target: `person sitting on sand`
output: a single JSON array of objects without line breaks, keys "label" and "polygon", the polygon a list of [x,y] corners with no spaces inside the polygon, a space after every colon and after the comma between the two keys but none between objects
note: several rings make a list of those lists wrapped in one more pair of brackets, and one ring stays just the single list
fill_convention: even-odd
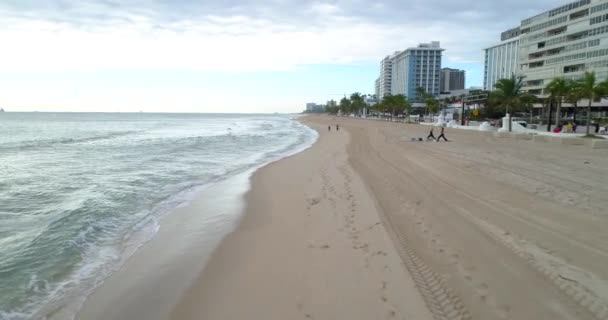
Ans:
[{"label": "person sitting on sand", "polygon": [[433,130],[434,130],[432,126],[428,136],[427,137],[427,142],[430,138],[431,139],[435,140],[436,139],[434,135]]},{"label": "person sitting on sand", "polygon": [[439,139],[442,138],[447,142],[448,141],[450,141],[445,137],[444,132],[444,127],[441,127],[441,131],[439,136],[437,137],[436,142],[439,142]]}]

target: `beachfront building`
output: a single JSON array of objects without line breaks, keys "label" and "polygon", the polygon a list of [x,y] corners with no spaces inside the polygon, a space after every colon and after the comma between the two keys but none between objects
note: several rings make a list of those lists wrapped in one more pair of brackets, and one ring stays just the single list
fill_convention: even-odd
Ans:
[{"label": "beachfront building", "polygon": [[464,90],[465,86],[465,71],[463,70],[448,68],[442,68],[440,74],[440,91],[441,93],[454,91],[459,90]]},{"label": "beachfront building", "polygon": [[518,71],[518,53],[520,38],[520,29],[518,26],[517,28],[513,28],[501,33],[501,42],[490,47],[484,49],[484,81],[483,90],[492,91],[496,82],[500,79],[509,78]]},{"label": "beachfront building", "polygon": [[378,86],[378,92],[377,97],[381,100],[386,96],[392,94],[392,90],[393,64],[395,55],[399,53],[397,52],[394,53],[396,54],[387,56],[381,60],[380,67],[380,74]]},{"label": "beachfront building", "polygon": [[318,104],[314,103],[307,103],[306,106],[306,112],[312,113],[313,112],[317,113],[320,112],[324,112],[325,110],[325,106],[323,105]]},{"label": "beachfront building", "polygon": [[608,0],[581,0],[542,13],[526,19],[521,22],[521,30],[519,56],[519,74],[524,76],[524,91],[541,96],[546,96],[545,88],[550,81],[557,77],[563,77],[567,79],[576,79],[581,78],[585,71],[594,71],[599,81],[603,80],[608,78]]},{"label": "beachfront building", "polygon": [[377,78],[375,81],[375,87],[374,94],[375,92],[375,97],[378,98],[380,97],[380,78]]},{"label": "beachfront building", "polygon": [[438,96],[440,92],[440,73],[441,67],[442,49],[439,42],[433,41],[434,42],[419,44],[417,47],[409,48],[395,55],[393,59],[392,82],[391,92],[395,95],[400,94],[404,95],[411,101],[417,101],[422,100],[417,95],[417,88],[421,87],[428,93],[434,96]]}]

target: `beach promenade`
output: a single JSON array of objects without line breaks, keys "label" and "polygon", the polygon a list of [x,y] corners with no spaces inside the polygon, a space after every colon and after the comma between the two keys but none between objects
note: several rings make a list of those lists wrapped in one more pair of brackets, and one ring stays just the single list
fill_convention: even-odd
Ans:
[{"label": "beach promenade", "polygon": [[[303,121],[320,132],[319,141],[308,150],[258,170],[252,179],[252,189],[247,196],[247,210],[239,228],[223,241],[198,279],[173,311],[172,319],[552,319],[605,319],[608,315],[608,211],[607,183],[608,151],[493,137],[470,131],[445,130],[450,142],[410,142],[411,137],[425,137],[429,127],[416,125],[324,116],[303,117]],[[335,123],[340,123],[340,132],[335,131]]]}]

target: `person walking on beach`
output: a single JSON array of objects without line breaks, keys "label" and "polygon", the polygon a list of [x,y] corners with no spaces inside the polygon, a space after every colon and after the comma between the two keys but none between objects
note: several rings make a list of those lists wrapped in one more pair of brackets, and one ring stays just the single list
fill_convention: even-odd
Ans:
[{"label": "person walking on beach", "polygon": [[433,130],[434,130],[432,126],[428,136],[427,137],[427,142],[430,138],[431,139],[435,140],[436,139],[434,135]]},{"label": "person walking on beach", "polygon": [[441,127],[441,131],[439,136],[437,137],[436,142],[439,142],[439,139],[442,138],[447,142],[448,141],[450,141],[445,137],[444,132],[444,127]]},{"label": "person walking on beach", "polygon": [[340,125],[336,124],[336,131],[339,131],[339,126]]},{"label": "person walking on beach", "polygon": [[331,130],[331,126],[328,126],[328,132],[332,131]]}]

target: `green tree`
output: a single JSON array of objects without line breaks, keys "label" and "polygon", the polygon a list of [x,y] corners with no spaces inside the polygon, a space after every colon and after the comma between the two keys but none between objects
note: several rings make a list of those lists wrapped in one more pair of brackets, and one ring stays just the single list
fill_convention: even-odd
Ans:
[{"label": "green tree", "polygon": [[581,89],[581,83],[570,79],[566,81],[568,90],[564,100],[567,102],[572,104],[573,108],[573,122],[576,123],[576,117],[578,109],[578,101],[584,98],[583,93]]},{"label": "green tree", "polygon": [[350,105],[351,111],[357,114],[360,114],[363,108],[367,107],[366,106],[363,96],[360,93],[356,92],[350,95]]},{"label": "green tree", "polygon": [[424,104],[425,102],[427,112],[431,117],[431,122],[435,121],[434,120],[434,114],[438,113],[439,104],[437,100],[431,95],[427,94],[424,99]]},{"label": "green tree", "polygon": [[499,79],[495,85],[495,90],[492,94],[492,98],[494,102],[499,105],[504,107],[508,116],[508,131],[511,132],[512,130],[512,118],[510,112],[512,112],[514,108],[520,106],[522,93],[521,90],[523,83],[522,77],[517,77],[513,74],[511,78],[505,79]]},{"label": "green tree", "polygon": [[400,95],[388,95],[383,98],[381,105],[387,110],[391,112],[391,119],[396,115],[405,113],[405,112],[409,113],[411,110],[411,104],[404,95],[398,94]]},{"label": "green tree", "polygon": [[[562,77],[558,77],[551,80],[551,82],[546,86],[545,90],[549,93],[551,98],[555,99],[557,102],[557,107],[555,121],[555,125],[558,126],[560,125],[561,115],[561,109],[563,100],[567,96],[568,92],[568,84],[566,80]],[[551,119],[548,120],[551,121]]]},{"label": "green tree", "polygon": [[415,91],[416,91],[416,101],[424,101],[424,100],[428,94],[427,94],[426,90],[422,87],[417,87]]},{"label": "green tree", "polygon": [[345,97],[341,99],[339,105],[339,109],[342,113],[344,115],[351,113],[351,101],[347,98]]},{"label": "green tree", "polygon": [[588,99],[586,128],[586,134],[589,135],[590,134],[591,106],[592,102],[601,100],[601,98],[607,94],[608,90],[608,80],[603,81],[598,83],[594,72],[585,72],[583,78],[579,80],[579,89],[581,92],[581,96]]}]

